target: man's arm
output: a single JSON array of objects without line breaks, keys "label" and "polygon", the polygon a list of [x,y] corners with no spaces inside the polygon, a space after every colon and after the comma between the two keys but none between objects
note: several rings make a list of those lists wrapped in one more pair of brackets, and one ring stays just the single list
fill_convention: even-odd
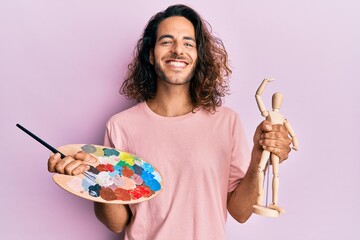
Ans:
[{"label": "man's arm", "polygon": [[252,157],[251,163],[244,178],[243,178],[232,192],[228,193],[228,200],[227,204],[228,210],[232,217],[239,222],[242,223],[246,222],[251,215],[253,211],[253,204],[255,206],[258,195],[258,176],[257,172],[258,166],[255,162],[258,161],[254,159],[260,159],[260,155],[258,158],[258,152],[253,149],[252,153]]},{"label": "man's arm", "polygon": [[116,233],[119,233],[123,231],[127,225],[131,218],[131,213],[129,208],[128,205],[114,204],[110,204],[100,203],[94,202],[94,208],[95,214],[99,221],[103,223],[107,228]]},{"label": "man's arm", "polygon": [[254,144],[251,156],[251,162],[246,174],[233,191],[228,194],[228,200],[227,204],[228,210],[232,217],[239,222],[242,223],[246,222],[253,212],[253,204],[255,206],[258,195],[258,168],[260,161],[262,152],[264,149],[279,156],[281,162],[287,158],[290,151],[290,147],[291,139],[289,138],[287,129],[282,125],[271,125],[269,121],[265,120],[257,127],[254,136]]},{"label": "man's arm", "polygon": [[[63,174],[73,175],[77,175],[82,173],[88,169],[88,163],[96,163],[97,159],[92,155],[82,151],[72,156],[67,156],[62,160],[59,153],[51,155],[48,161],[48,168],[49,172],[55,172]],[[131,218],[131,213],[129,207],[126,205],[114,204],[94,203],[94,208],[96,217],[105,225],[112,231],[119,233],[126,227]]]}]

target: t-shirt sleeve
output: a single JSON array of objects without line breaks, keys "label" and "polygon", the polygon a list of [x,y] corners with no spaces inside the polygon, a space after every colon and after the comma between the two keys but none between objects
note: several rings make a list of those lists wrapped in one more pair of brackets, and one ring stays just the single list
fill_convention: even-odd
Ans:
[{"label": "t-shirt sleeve", "polygon": [[103,145],[109,147],[117,149],[123,151],[128,152],[128,139],[126,134],[121,125],[116,122],[120,122],[116,115],[115,115],[107,122],[105,130],[104,143]]},{"label": "t-shirt sleeve", "polygon": [[228,192],[232,192],[240,181],[245,175],[248,168],[250,164],[250,152],[249,147],[242,124],[240,118],[237,113],[233,122],[232,131],[232,139],[230,169],[228,187]]},{"label": "t-shirt sleeve", "polygon": [[103,145],[107,147],[115,148],[114,147],[114,145],[111,138],[111,135],[109,127],[109,123],[107,123],[105,129],[105,133]]}]

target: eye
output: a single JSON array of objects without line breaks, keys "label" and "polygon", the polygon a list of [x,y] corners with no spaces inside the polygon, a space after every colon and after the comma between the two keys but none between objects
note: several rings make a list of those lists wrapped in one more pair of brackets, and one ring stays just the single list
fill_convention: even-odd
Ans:
[{"label": "eye", "polygon": [[185,43],[184,45],[187,47],[194,47],[194,44],[190,43]]},{"label": "eye", "polygon": [[173,43],[170,41],[164,41],[160,44],[165,45],[171,45]]}]

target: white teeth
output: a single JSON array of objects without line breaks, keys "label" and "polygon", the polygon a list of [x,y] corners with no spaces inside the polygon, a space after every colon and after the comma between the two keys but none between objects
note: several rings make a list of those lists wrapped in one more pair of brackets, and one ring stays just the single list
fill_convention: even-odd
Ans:
[{"label": "white teeth", "polygon": [[170,61],[169,64],[170,65],[177,67],[185,67],[186,65],[184,62]]}]

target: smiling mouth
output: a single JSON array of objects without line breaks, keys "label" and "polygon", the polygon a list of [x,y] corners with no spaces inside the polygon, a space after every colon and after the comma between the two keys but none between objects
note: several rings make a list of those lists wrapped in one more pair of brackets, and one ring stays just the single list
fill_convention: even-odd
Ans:
[{"label": "smiling mouth", "polygon": [[173,67],[178,68],[183,68],[187,66],[189,64],[187,63],[182,61],[178,61],[170,60],[165,62],[167,63],[167,64]]}]

